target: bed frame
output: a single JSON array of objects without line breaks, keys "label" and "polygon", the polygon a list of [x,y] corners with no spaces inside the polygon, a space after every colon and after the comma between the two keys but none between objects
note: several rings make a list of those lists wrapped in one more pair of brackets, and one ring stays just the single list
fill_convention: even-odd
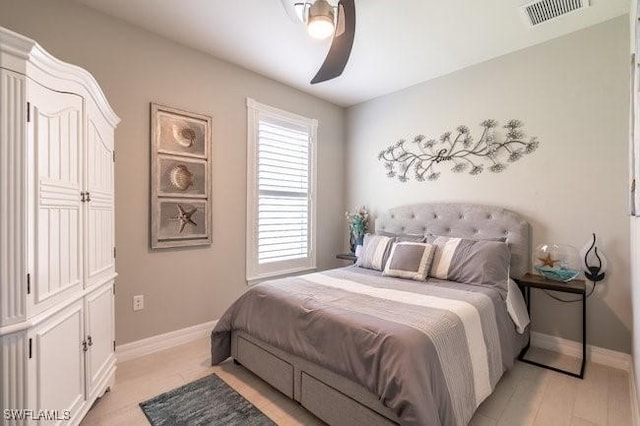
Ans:
[{"label": "bed frame", "polygon": [[[296,401],[319,418],[330,425],[365,426],[399,424],[399,418],[380,402],[378,397],[359,384],[318,365],[263,342],[241,331],[232,331],[231,355],[235,362],[244,366],[290,398]],[[430,203],[398,207],[390,210],[376,219],[375,230],[397,233],[432,233],[438,235],[471,238],[505,238],[511,250],[510,276],[517,279],[528,272],[530,259],[530,226],[520,215],[502,208],[464,203]],[[528,328],[521,341],[522,348],[528,341]]]}]

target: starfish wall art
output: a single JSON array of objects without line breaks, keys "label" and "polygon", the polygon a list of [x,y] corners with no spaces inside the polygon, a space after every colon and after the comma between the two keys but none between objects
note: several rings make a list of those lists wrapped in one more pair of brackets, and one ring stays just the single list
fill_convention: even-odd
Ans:
[{"label": "starfish wall art", "polygon": [[383,162],[389,178],[397,178],[402,182],[407,182],[412,175],[419,183],[426,180],[434,181],[440,178],[442,168],[447,167],[454,173],[466,172],[471,175],[479,175],[487,168],[490,172],[498,173],[504,171],[509,163],[515,162],[538,149],[539,143],[535,136],[526,141],[522,130],[523,122],[515,119],[509,120],[504,126],[504,141],[500,141],[496,131],[499,122],[489,118],[480,124],[483,130],[479,139],[475,140],[467,126],[461,125],[457,127],[455,135],[449,131],[442,134],[438,140],[428,139],[423,135],[416,136],[410,141],[402,139],[379,153],[378,159]]},{"label": "starfish wall art", "polygon": [[207,245],[211,244],[212,238],[211,218],[212,206],[211,186],[212,164],[210,155],[212,148],[211,132],[212,118],[208,115],[191,112],[157,104],[151,104],[151,228],[151,245],[152,249]]},{"label": "starfish wall art", "polygon": [[198,210],[197,207],[189,210],[178,204],[177,207],[178,212],[176,217],[171,218],[179,222],[178,225],[179,226],[178,233],[181,234],[184,230],[187,225],[191,225],[195,227],[198,225],[193,218],[194,213]]}]

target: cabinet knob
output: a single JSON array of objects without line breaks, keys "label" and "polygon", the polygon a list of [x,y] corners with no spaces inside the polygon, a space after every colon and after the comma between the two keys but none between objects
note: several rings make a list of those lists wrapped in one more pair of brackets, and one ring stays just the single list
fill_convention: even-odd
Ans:
[{"label": "cabinet knob", "polygon": [[87,337],[88,345],[91,346],[93,345],[92,338],[90,335]]},{"label": "cabinet knob", "polygon": [[82,349],[85,353],[88,350],[87,341],[83,341],[82,344]]}]

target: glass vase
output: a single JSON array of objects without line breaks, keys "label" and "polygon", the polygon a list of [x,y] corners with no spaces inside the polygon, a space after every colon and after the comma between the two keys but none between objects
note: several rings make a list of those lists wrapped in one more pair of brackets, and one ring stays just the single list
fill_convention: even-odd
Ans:
[{"label": "glass vase", "polygon": [[350,232],[350,243],[349,241],[350,249],[351,254],[355,254],[356,246],[364,244],[363,243],[363,239],[364,235],[362,234],[357,234],[353,232]]},{"label": "glass vase", "polygon": [[537,247],[534,252],[533,261],[534,269],[541,275],[552,280],[566,282],[570,281],[578,276],[581,270],[581,263],[579,258],[577,249],[571,245],[553,244],[542,244]]}]

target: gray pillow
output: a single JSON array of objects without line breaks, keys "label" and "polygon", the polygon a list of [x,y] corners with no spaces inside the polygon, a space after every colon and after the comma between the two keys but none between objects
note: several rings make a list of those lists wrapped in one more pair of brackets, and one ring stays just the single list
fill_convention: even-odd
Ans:
[{"label": "gray pillow", "polygon": [[497,286],[506,293],[507,281],[509,277],[510,252],[506,243],[497,241],[476,240],[438,236],[432,239],[431,243],[436,246],[436,252],[429,276],[436,278],[470,284],[492,285]]},{"label": "gray pillow", "polygon": [[392,246],[391,252],[382,275],[416,280],[421,281],[425,281],[433,260],[436,247],[430,244],[415,242],[398,242]]},{"label": "gray pillow", "polygon": [[389,237],[394,238],[398,242],[425,242],[425,235],[421,234],[408,234],[402,233],[398,234],[390,232],[384,231],[380,231],[375,234]]},{"label": "gray pillow", "polygon": [[372,269],[382,271],[386,263],[393,240],[392,238],[385,236],[366,234],[363,240],[363,246],[361,254],[356,261],[356,265],[363,268]]}]

